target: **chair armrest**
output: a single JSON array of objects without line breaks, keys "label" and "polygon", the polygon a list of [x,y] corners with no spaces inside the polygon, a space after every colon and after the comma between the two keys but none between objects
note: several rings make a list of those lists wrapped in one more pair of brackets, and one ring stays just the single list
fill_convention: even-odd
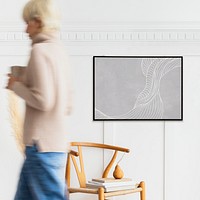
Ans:
[{"label": "chair armrest", "polygon": [[128,153],[131,151],[127,148],[117,146],[104,144],[97,143],[81,142],[71,142],[71,146],[81,146],[92,147],[101,148],[115,150]]}]

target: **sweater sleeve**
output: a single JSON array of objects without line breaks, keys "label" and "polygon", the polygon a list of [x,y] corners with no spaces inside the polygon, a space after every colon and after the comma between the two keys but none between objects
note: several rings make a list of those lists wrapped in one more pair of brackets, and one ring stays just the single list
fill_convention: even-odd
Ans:
[{"label": "sweater sleeve", "polygon": [[55,102],[55,91],[53,75],[53,70],[51,67],[51,63],[47,56],[43,55],[45,54],[39,49],[41,48],[34,48],[32,51],[28,67],[29,72],[28,73],[28,82],[29,80],[28,86],[20,82],[15,82],[12,88],[13,91],[19,96],[26,101],[26,104],[34,108],[42,111],[46,111],[50,110],[53,106]]}]

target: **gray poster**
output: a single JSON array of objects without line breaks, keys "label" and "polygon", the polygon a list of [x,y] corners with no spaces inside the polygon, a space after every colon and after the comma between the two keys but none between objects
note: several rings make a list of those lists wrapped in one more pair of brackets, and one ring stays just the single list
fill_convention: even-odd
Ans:
[{"label": "gray poster", "polygon": [[152,57],[144,56],[133,57],[129,56],[93,56],[94,80],[93,119],[96,120],[183,120],[183,93],[182,81],[183,77],[183,57],[179,56],[165,56],[161,57],[151,56]]}]

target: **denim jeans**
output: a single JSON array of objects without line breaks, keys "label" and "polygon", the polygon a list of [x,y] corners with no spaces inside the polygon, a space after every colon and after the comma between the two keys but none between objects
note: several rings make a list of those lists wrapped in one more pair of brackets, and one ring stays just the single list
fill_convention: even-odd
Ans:
[{"label": "denim jeans", "polygon": [[65,171],[66,157],[66,153],[54,152],[38,152],[36,146],[31,147],[26,147],[26,158],[23,165],[20,176],[17,191],[14,200],[68,200],[66,187],[65,182]]}]

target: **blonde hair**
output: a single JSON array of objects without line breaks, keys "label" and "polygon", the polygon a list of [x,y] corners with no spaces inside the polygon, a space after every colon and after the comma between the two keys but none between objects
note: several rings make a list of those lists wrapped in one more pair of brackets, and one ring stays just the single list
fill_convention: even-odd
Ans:
[{"label": "blonde hair", "polygon": [[41,30],[41,31],[50,30],[59,30],[60,28],[60,13],[58,8],[55,2],[57,0],[29,0],[29,2],[24,6],[23,13],[23,18],[25,22],[36,19],[36,20],[40,20],[42,25]]}]

